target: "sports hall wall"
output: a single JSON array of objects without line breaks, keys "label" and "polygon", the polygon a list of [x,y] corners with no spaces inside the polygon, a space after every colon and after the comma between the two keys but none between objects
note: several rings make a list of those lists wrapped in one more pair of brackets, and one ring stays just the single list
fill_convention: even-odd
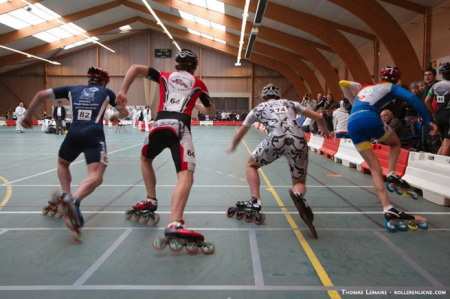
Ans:
[{"label": "sports hall wall", "polygon": [[[147,30],[105,43],[116,50],[116,55],[96,46],[92,46],[56,58],[63,64],[60,66],[46,65],[39,63],[6,73],[0,74],[0,93],[2,97],[0,101],[0,116],[4,116],[8,110],[13,110],[21,100],[27,105],[36,91],[46,88],[66,85],[83,84],[87,83],[85,75],[88,68],[93,65],[97,65],[107,70],[112,78],[108,87],[117,92],[128,68],[133,64],[140,64],[151,65],[160,70],[174,70],[174,59],[154,58],[154,48],[172,48],[171,44],[164,35],[153,31]],[[200,76],[206,83],[213,97],[254,97],[253,104],[259,103],[259,90],[270,81],[279,84],[286,97],[297,98],[296,92],[289,82],[282,77],[278,73],[246,62],[241,68],[234,67],[235,57],[222,54],[214,50],[196,45],[181,42],[180,45],[194,50],[199,55],[199,67],[196,75]],[[129,101],[131,105],[145,105],[144,80],[141,78],[134,83],[129,94]],[[50,102],[46,108],[50,112]],[[172,49],[173,55],[176,49]]]},{"label": "sports hall wall", "polygon": [[[432,17],[431,34],[431,58],[432,62],[437,60],[443,57],[450,56],[450,0],[446,0],[439,5],[433,8],[431,12]],[[421,64],[423,59],[424,39],[424,16],[418,14],[415,18],[409,20],[405,23],[402,23],[397,20],[408,37],[415,51]],[[368,42],[357,48],[366,63],[373,76],[374,65],[374,48],[372,42]],[[391,56],[382,43],[380,43],[379,60],[379,66],[381,67],[394,64]],[[342,61],[335,56],[332,63],[338,70],[340,78],[346,78],[347,73],[347,79],[352,79],[351,73],[347,71]],[[404,8],[395,7],[390,4],[382,2],[384,6],[389,9],[394,9],[401,10]],[[424,78],[417,78],[418,81]]]}]

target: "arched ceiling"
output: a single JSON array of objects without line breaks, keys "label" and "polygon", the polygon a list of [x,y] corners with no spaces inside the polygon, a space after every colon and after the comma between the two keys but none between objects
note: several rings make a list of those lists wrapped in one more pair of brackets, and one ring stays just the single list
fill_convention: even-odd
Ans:
[{"label": "arched ceiling", "polygon": [[[270,0],[257,41],[255,49],[256,60],[262,61],[262,55],[275,61],[284,62],[284,73],[290,77],[297,76],[315,90],[319,90],[318,78],[325,78],[328,86],[334,92],[339,93],[337,86],[338,77],[331,71],[338,61],[343,61],[356,79],[363,81],[371,80],[369,68],[363,61],[357,49],[363,45],[373,43],[376,39],[390,44],[395,37],[402,36],[407,39],[407,34],[399,31],[402,25],[420,16],[425,8],[439,5],[444,0],[366,0],[367,8],[376,7],[379,15],[396,25],[390,39],[380,35],[385,33],[386,29],[380,27],[375,18],[361,12],[365,5],[356,9],[348,7],[349,0]],[[142,6],[142,2],[138,0],[94,0],[72,1],[50,0],[27,0],[39,3],[89,32],[94,33],[102,42],[125,36],[117,31],[117,25],[129,22],[133,29],[129,34],[150,27],[143,20],[153,20],[145,10],[136,9],[137,5]],[[187,33],[187,27],[194,27],[193,22],[182,22],[183,16],[179,14],[182,10],[225,26],[225,33],[213,27],[208,30],[204,24],[195,28],[224,40],[228,49],[235,48],[239,37],[244,0],[231,0],[215,1],[224,3],[223,13],[205,9],[189,3],[190,0],[148,0],[152,6],[169,29],[180,30]],[[79,49],[83,46],[67,50],[61,49],[71,41],[82,41],[84,37],[76,36],[56,42],[48,43],[33,36],[44,29],[52,28],[48,22],[31,27],[24,27],[16,30],[2,23],[2,13],[10,13],[27,5],[23,0],[1,0],[0,5],[0,44],[22,51],[31,51],[44,58],[68,53]],[[35,62],[34,60],[0,49],[0,73]],[[387,47],[396,62],[404,63],[392,44]],[[251,7],[247,33],[250,29],[257,0],[251,0]],[[412,68],[416,72],[420,69],[419,58],[406,60],[413,64]],[[415,55],[410,45],[402,45],[409,55]],[[208,46],[221,43],[202,38]],[[301,19],[283,18],[282,15],[302,17]],[[289,59],[296,59],[295,63],[285,64]],[[195,0],[196,3],[210,0]]]}]

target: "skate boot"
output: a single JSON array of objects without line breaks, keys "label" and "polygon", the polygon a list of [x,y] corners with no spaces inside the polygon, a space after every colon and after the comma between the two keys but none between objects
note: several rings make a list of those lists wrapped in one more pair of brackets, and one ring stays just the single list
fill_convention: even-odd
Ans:
[{"label": "skate boot", "polygon": [[313,224],[314,216],[312,210],[307,203],[303,195],[301,195],[295,194],[290,188],[289,192],[290,196],[294,203],[298,211],[301,218],[308,227],[313,237],[313,238],[318,239],[318,235],[315,228]]},{"label": "skate boot", "polygon": [[410,230],[415,231],[419,228],[423,230],[428,230],[428,224],[425,218],[421,216],[408,214],[404,211],[400,211],[392,207],[388,210],[384,212],[384,223],[385,229],[389,232],[406,231]]},{"label": "skate boot", "polygon": [[60,218],[64,215],[61,213],[59,213],[58,208],[58,204],[64,193],[63,193],[59,191],[55,191],[52,195],[50,200],[48,202],[47,206],[43,207],[42,210],[42,215],[52,217]]},{"label": "skate boot", "polygon": [[265,219],[265,215],[261,211],[262,206],[260,202],[257,198],[253,197],[248,201],[238,201],[234,207],[228,208],[227,212],[227,216],[230,218],[236,215],[236,219],[241,220],[243,217],[247,223],[253,222],[258,225],[264,224]]},{"label": "skate boot", "polygon": [[412,199],[417,200],[419,196],[419,195],[416,189],[410,186],[406,181],[402,179],[394,173],[389,173],[386,178],[386,188],[389,192],[393,193],[394,192],[398,194],[399,195],[410,196]]},{"label": "skate boot", "polygon": [[154,212],[157,210],[157,198],[148,198],[135,204],[130,210],[126,211],[126,216],[127,220],[134,222],[138,222],[145,225],[156,225],[160,219],[159,215]]},{"label": "skate boot", "polygon": [[153,247],[157,250],[162,250],[168,245],[169,249],[174,252],[180,252],[184,247],[188,254],[195,255],[200,251],[205,254],[209,255],[214,253],[215,248],[213,244],[209,242],[204,242],[204,237],[201,233],[191,230],[185,229],[183,226],[185,221],[181,220],[170,223],[167,227],[164,232],[165,236],[161,238],[155,239],[153,243]]}]

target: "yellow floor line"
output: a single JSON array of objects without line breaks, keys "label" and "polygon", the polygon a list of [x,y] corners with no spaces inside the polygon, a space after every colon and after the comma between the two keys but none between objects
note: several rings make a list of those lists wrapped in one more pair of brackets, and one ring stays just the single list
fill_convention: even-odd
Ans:
[{"label": "yellow floor line", "polygon": [[6,189],[2,200],[0,203],[0,209],[1,209],[8,203],[11,198],[12,192],[12,187],[7,179],[1,176],[0,177],[0,181],[2,182]]},{"label": "yellow floor line", "polygon": [[[268,190],[272,195],[283,213],[286,219],[293,231],[300,245],[303,249],[306,255],[311,263],[319,278],[322,283],[324,287],[334,287],[334,285],[325,269],[320,262],[318,258],[309,244],[304,237],[297,224],[286,208],[283,201],[274,188],[269,179],[261,168],[259,170]],[[327,292],[331,299],[342,299],[338,291],[331,290]],[[251,153],[250,149],[245,140],[241,140],[249,153]]]}]

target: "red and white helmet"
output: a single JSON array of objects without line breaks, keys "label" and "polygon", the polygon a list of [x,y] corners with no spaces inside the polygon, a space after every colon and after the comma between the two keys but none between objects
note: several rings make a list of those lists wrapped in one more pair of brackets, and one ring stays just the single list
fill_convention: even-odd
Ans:
[{"label": "red and white helmet", "polygon": [[380,75],[382,80],[390,82],[395,84],[396,83],[399,81],[401,73],[400,72],[399,68],[394,66],[387,66],[382,69],[381,68]]}]

